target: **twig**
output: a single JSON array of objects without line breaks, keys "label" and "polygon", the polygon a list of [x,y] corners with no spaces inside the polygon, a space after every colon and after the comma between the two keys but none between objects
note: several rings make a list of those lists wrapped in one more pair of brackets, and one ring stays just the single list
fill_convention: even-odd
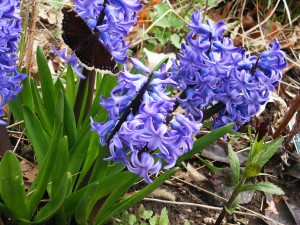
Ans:
[{"label": "twig", "polygon": [[[229,200],[227,199],[222,197],[205,189],[202,188],[191,183],[178,178],[174,176],[173,177],[173,178],[181,182],[191,186],[194,187],[194,188],[204,192],[217,198],[221,199],[225,201]],[[285,225],[268,217],[262,214],[258,213],[240,205],[237,206],[242,209],[247,211],[256,215],[256,217],[270,221],[277,225]]]},{"label": "twig", "polygon": [[22,121],[19,121],[13,124],[6,126],[6,129],[8,129],[17,125],[24,123],[24,120],[20,120]]},{"label": "twig", "polygon": [[258,24],[245,32],[244,34],[248,34],[250,33],[263,24],[269,21],[270,17],[275,13],[275,11],[277,8],[280,2],[280,0],[278,0],[271,13],[267,16],[265,20],[264,20],[259,24]]},{"label": "twig", "polygon": [[295,86],[291,84],[285,82],[281,80],[279,80],[279,83],[281,83],[296,89],[299,90],[300,90],[300,87]]},{"label": "twig", "polygon": [[[144,198],[143,201],[150,201],[163,203],[168,204],[179,205],[188,206],[192,206],[207,209],[221,211],[222,209],[222,207],[209,206],[207,205],[194,203],[184,202],[178,202],[166,200],[159,199],[153,198]],[[252,213],[243,212],[239,211],[233,211],[233,213],[241,215],[244,215],[256,217],[258,216]]]},{"label": "twig", "polygon": [[36,25],[37,9],[37,0],[33,0],[31,23],[29,33],[28,49],[27,52],[27,59],[26,66],[28,70],[28,74],[30,74],[31,66],[32,54],[33,50],[34,34],[34,33],[36,29]]},{"label": "twig", "polygon": [[13,150],[13,152],[15,152],[22,138],[22,136],[23,136],[26,129],[26,127],[25,127],[20,136],[18,139],[18,140]]},{"label": "twig", "polygon": [[300,95],[298,95],[293,102],[291,106],[285,115],[280,124],[272,136],[273,140],[274,139],[279,137],[282,130],[287,126],[289,122],[292,118],[297,110],[300,106]]},{"label": "twig", "polygon": [[261,36],[262,40],[264,45],[267,46],[267,45],[264,35],[260,22],[259,10],[258,3],[259,5],[258,0],[256,0],[257,17],[258,25],[260,26],[258,26]]},{"label": "twig", "polygon": [[244,41],[245,37],[244,33],[243,18],[243,13],[245,8],[246,2],[247,1],[243,1],[242,9],[241,16],[241,20],[240,18],[241,22],[242,36],[242,46],[244,46],[244,43],[245,39]]}]

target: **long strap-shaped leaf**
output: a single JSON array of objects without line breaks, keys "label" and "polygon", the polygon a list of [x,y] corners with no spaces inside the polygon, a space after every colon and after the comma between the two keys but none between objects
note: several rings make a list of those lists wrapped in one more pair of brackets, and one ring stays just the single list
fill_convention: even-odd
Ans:
[{"label": "long strap-shaped leaf", "polygon": [[23,180],[22,171],[19,161],[15,156],[13,152],[7,151],[3,157],[0,164],[0,189],[1,197],[4,203],[9,210],[12,215],[13,215],[14,219],[29,219],[29,212],[28,201],[26,197],[24,184]]},{"label": "long strap-shaped leaf", "polygon": [[[56,160],[56,158],[60,156],[59,152],[60,154],[59,148],[62,136],[63,125],[61,124],[60,124],[57,129],[52,139],[45,158],[42,164],[40,164],[40,169],[35,179],[30,188],[28,193],[30,209],[30,214],[33,215],[43,196],[45,192],[51,177],[52,170],[55,169],[54,164]],[[49,147],[46,144],[45,148]]]},{"label": "long strap-shaped leaf", "polygon": [[127,199],[122,201],[119,203],[113,205],[112,207],[108,208],[104,214],[98,214],[93,223],[94,225],[98,225],[103,224],[108,221],[111,217],[133,206],[144,198],[152,192],[173,175],[176,174],[174,173],[178,170],[178,166],[166,172],[154,180],[153,183],[148,185],[136,194],[132,196]]},{"label": "long strap-shaped leaf", "polygon": [[37,58],[39,77],[41,83],[42,91],[42,92],[44,103],[46,110],[47,114],[53,123],[54,118],[55,100],[55,92],[51,73],[49,67],[42,51],[40,47],[38,47],[37,50]]}]

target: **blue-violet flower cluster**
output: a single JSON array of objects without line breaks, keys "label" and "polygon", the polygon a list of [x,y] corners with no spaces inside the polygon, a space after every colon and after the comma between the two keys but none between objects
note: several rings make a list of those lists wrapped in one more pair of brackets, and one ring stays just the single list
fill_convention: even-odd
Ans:
[{"label": "blue-violet flower cluster", "polygon": [[[142,70],[144,74],[131,74],[126,68],[120,74],[118,78],[118,85],[111,92],[111,97],[105,99],[103,96],[101,104],[109,113],[109,118],[107,122],[98,123],[91,120],[92,131],[97,131],[100,137],[100,141],[103,146],[108,144],[111,157],[106,159],[124,164],[130,171],[142,177],[146,182],[151,183],[149,175],[157,173],[161,169],[163,161],[166,169],[174,166],[178,157],[184,153],[192,149],[194,140],[193,137],[198,131],[200,124],[191,117],[173,113],[174,106],[176,101],[176,97],[170,97],[170,93],[167,90],[168,87],[177,87],[178,85],[172,78],[172,74],[166,70],[166,65],[163,65],[161,69],[150,74],[149,69],[136,59],[130,59],[136,69]],[[121,126],[117,126],[121,123]]]},{"label": "blue-violet flower cluster", "polygon": [[216,128],[232,122],[236,123],[235,130],[240,125],[247,122],[258,112],[260,108],[269,98],[269,93],[275,89],[282,75],[281,70],[286,67],[285,54],[280,49],[280,45],[277,39],[270,46],[270,50],[264,51],[257,56],[246,56],[246,50],[240,47],[235,47],[230,39],[221,35],[225,30],[223,21],[212,24],[209,20],[203,25],[200,12],[196,11],[191,18],[191,23],[187,26],[191,29],[186,38],[187,44],[181,44],[182,54],[179,54],[179,62],[174,60],[172,68],[173,78],[177,81],[185,95],[181,95],[178,99],[180,106],[184,109],[186,113],[194,115],[196,119],[201,119],[203,110],[208,108],[219,102],[224,104],[224,108],[219,112],[218,116],[214,118],[213,127]]},{"label": "blue-violet flower cluster", "polygon": [[[100,32],[99,39],[105,46],[109,51],[117,63],[124,64],[127,59],[127,53],[129,46],[126,42],[125,37],[129,33],[130,29],[137,21],[137,13],[142,7],[139,0],[74,0],[75,6],[74,10],[85,20],[91,29],[95,29]],[[75,72],[82,78],[84,78],[80,71],[81,67],[78,63],[77,59],[74,55],[70,56],[66,56],[64,49],[60,54],[53,46],[54,52],[61,57],[66,60],[68,64],[75,68]],[[103,16],[103,21],[101,25],[97,25],[99,18]]]},{"label": "blue-violet flower cluster", "polygon": [[[18,59],[17,55],[15,53],[17,50],[21,32],[20,2],[17,0],[2,0],[0,3],[0,68],[0,117],[4,115],[3,107],[8,101],[16,98],[18,93],[22,90],[22,86],[20,83],[25,77],[26,75],[18,73],[17,68],[15,64]],[[6,123],[0,119],[0,124],[3,125]]]}]

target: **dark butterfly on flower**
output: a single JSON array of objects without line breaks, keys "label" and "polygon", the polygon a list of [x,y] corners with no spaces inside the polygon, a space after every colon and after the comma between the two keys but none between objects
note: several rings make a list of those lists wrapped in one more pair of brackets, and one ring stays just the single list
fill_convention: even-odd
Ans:
[{"label": "dark butterfly on flower", "polygon": [[84,20],[73,10],[66,7],[62,9],[63,16],[62,28],[63,32],[62,37],[64,41],[75,53],[82,65],[86,68],[90,70],[94,69],[104,73],[112,73],[114,74],[118,72],[117,64],[113,58],[111,54],[106,48],[102,42],[98,40],[100,32],[95,31],[91,30]]}]

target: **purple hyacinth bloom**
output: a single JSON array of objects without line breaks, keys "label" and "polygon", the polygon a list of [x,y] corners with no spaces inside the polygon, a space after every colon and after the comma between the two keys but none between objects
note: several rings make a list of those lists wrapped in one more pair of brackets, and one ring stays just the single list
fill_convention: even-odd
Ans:
[{"label": "purple hyacinth bloom", "polygon": [[[75,11],[79,14],[81,18],[88,20],[96,20],[99,16],[100,13],[103,9],[103,5],[102,7],[103,1],[104,0],[93,0],[95,1],[87,0],[74,0],[75,6]],[[96,24],[93,26],[91,26],[89,27],[94,28]]]},{"label": "purple hyacinth bloom", "polygon": [[[132,59],[133,67],[143,72],[143,74],[132,74],[125,66],[118,79],[118,85],[112,90],[109,98],[102,98],[101,105],[109,112],[109,120],[106,122],[95,122],[91,119],[92,130],[99,134],[101,145],[107,144],[111,155],[106,159],[121,163],[126,166],[128,170],[140,176],[148,183],[152,182],[149,176],[158,172],[161,168],[164,161],[166,164],[164,170],[174,166],[178,157],[191,149],[194,141],[193,137],[197,132],[200,126],[199,122],[190,117],[179,115],[173,112],[176,98],[171,97],[171,93],[167,91],[170,87],[177,87],[178,85],[172,78],[172,73],[168,72],[164,63],[159,70],[149,75],[149,70],[138,59]],[[121,126],[117,125],[122,120]],[[130,113],[126,114],[129,108]],[[113,129],[119,126],[118,130]],[[121,107],[122,104],[127,107]]]},{"label": "purple hyacinth bloom", "polygon": [[190,114],[197,117],[210,107],[219,102],[223,103],[226,107],[218,115],[214,116],[214,129],[232,121],[236,124],[235,129],[240,125],[249,121],[251,117],[257,113],[261,105],[267,101],[269,96],[269,92],[275,89],[281,76],[281,70],[286,66],[285,55],[280,49],[279,41],[275,38],[275,42],[270,44],[271,49],[263,52],[258,56],[246,56],[246,49],[234,46],[232,41],[222,35],[225,30],[223,21],[214,24],[208,21],[203,25],[200,12],[196,11],[191,17],[190,31],[186,38],[188,44],[181,44],[182,53],[178,55],[179,61],[174,61],[171,69],[173,78],[179,85],[182,92],[185,92],[185,96],[181,95],[177,100],[179,104],[185,111],[186,115]]},{"label": "purple hyacinth bloom", "polygon": [[75,72],[81,79],[85,79],[85,76],[80,72],[82,68],[82,67],[78,62],[78,60],[74,52],[71,56],[67,56],[66,49],[67,48],[63,48],[60,53],[56,48],[57,47],[53,45],[52,48],[55,54],[65,60],[69,65],[73,67]]},{"label": "purple hyacinth bloom", "polygon": [[[0,117],[2,117],[4,113],[2,107],[10,100],[14,100],[22,89],[21,81],[25,79],[26,75],[18,73],[16,63],[18,59],[17,55],[14,53],[17,51],[21,33],[21,18],[19,14],[20,12],[20,2],[16,0],[5,0],[0,2]],[[6,123],[0,119],[0,122],[2,125]]]},{"label": "purple hyacinth bloom", "polygon": [[280,44],[278,40],[278,39],[275,38],[275,42],[270,44],[271,49],[266,51],[263,51],[260,55],[260,67],[264,70],[281,70],[285,68],[287,63],[286,64],[285,58],[285,54],[284,52],[280,50]]},{"label": "purple hyacinth bloom", "polygon": [[136,58],[130,58],[131,63],[135,66],[134,67],[140,70],[144,73],[150,73],[150,69],[147,67],[140,61]]},{"label": "purple hyacinth bloom", "polygon": [[149,173],[151,174],[155,174],[159,172],[162,164],[160,160],[155,163],[157,164],[154,164],[155,162],[154,158],[148,153],[146,152],[142,152],[139,157],[139,152],[137,151],[133,151],[131,158],[131,160],[132,166],[130,163],[128,166],[129,171],[130,171],[138,175],[144,179],[147,183],[151,183],[152,182],[150,178],[149,177]]}]

